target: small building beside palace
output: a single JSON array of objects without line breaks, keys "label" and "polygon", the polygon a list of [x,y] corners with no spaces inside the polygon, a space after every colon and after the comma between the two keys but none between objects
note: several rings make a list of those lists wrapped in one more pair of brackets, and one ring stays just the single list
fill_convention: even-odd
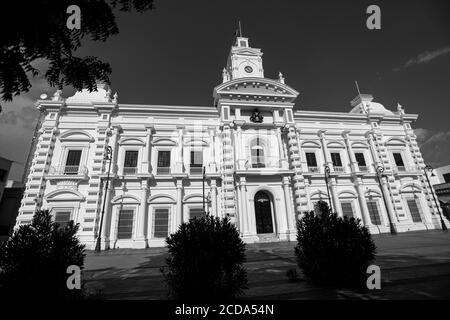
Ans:
[{"label": "small building beside palace", "polygon": [[[231,47],[226,67],[222,71],[222,83],[213,88],[213,103],[209,106],[145,105],[119,103],[118,95],[101,83],[95,92],[84,90],[64,99],[58,90],[51,99],[38,100],[36,104],[43,116],[16,225],[29,223],[36,209],[49,209],[57,222],[64,224],[71,220],[80,224],[79,238],[92,250],[101,230],[101,248],[139,248],[163,246],[168,234],[175,232],[181,223],[206,214],[231,218],[245,242],[296,240],[296,221],[304,212],[313,210],[315,201],[327,201],[338,215],[358,218],[373,233],[388,233],[390,224],[399,232],[441,228],[437,207],[424,174],[425,165],[411,125],[419,116],[408,113],[399,105],[394,112],[377,103],[371,95],[361,94],[354,98],[345,112],[306,111],[294,105],[300,93],[287,84],[281,72],[274,80],[265,77],[261,50],[250,47],[248,38],[237,37],[235,45]],[[111,167],[106,156],[111,146]]]}]

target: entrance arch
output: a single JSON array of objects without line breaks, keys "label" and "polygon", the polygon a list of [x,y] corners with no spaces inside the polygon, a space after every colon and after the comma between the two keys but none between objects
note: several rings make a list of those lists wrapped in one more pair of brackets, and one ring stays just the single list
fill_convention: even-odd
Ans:
[{"label": "entrance arch", "polygon": [[255,195],[254,199],[255,213],[257,234],[261,234],[274,233],[274,229],[272,215],[272,203],[270,195],[264,191],[258,191]]}]

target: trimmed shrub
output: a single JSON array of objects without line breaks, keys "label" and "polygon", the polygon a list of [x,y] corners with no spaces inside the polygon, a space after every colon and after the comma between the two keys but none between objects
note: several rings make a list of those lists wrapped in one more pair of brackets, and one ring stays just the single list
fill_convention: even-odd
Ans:
[{"label": "trimmed shrub", "polygon": [[10,298],[57,299],[77,299],[83,297],[82,290],[71,290],[67,288],[66,282],[70,274],[66,273],[68,265],[78,265],[82,270],[84,263],[84,245],[80,244],[76,234],[78,230],[78,225],[74,225],[72,220],[65,226],[61,226],[52,221],[51,214],[47,211],[37,211],[32,220],[31,224],[20,226],[9,239],[0,245],[0,294],[6,295]]},{"label": "trimmed shrub", "polygon": [[235,226],[231,224],[228,218],[222,219],[208,215],[205,217],[192,219],[187,223],[182,223],[177,232],[169,236],[166,240],[168,246],[170,257],[166,259],[166,267],[161,269],[164,275],[166,283],[169,289],[169,297],[176,299],[199,300],[217,300],[237,298],[247,287],[247,278],[243,263],[245,259],[245,245],[241,239]]},{"label": "trimmed shrub", "polygon": [[315,284],[348,287],[359,287],[364,285],[367,277],[367,268],[375,258],[376,248],[368,229],[360,223],[359,219],[338,216],[330,211],[326,203],[321,201],[316,206],[314,211],[305,214],[297,223],[297,245],[295,249],[298,264],[305,276]]}]

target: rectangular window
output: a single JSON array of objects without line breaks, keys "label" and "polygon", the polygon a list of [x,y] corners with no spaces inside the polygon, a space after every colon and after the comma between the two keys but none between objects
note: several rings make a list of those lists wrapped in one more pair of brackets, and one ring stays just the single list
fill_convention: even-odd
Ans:
[{"label": "rectangular window", "polygon": [[401,153],[395,152],[397,153],[393,153],[394,160],[397,167],[404,167],[404,164],[403,159]]},{"label": "rectangular window", "polygon": [[205,217],[205,212],[204,214],[203,208],[190,208],[189,211],[189,215],[190,219]]},{"label": "rectangular window", "polygon": [[259,144],[259,137],[258,139],[255,146],[252,147],[251,151],[251,155],[252,167],[255,168],[265,168],[265,163],[264,150],[262,146],[260,145]]},{"label": "rectangular window", "polygon": [[450,183],[450,173],[446,173],[444,174],[443,175],[444,183]]},{"label": "rectangular window", "polygon": [[124,174],[133,174],[137,172],[138,158],[139,152],[136,150],[128,150],[125,152],[124,165]]},{"label": "rectangular window", "polygon": [[167,208],[155,208],[154,211],[153,232],[154,239],[155,238],[165,238],[168,236],[169,226],[169,209]]},{"label": "rectangular window", "polygon": [[368,202],[367,200],[367,205],[369,212],[370,217],[372,224],[377,225],[381,225],[381,222],[379,210],[377,201],[373,200],[369,200]]},{"label": "rectangular window", "polygon": [[418,203],[417,203],[416,199],[407,199],[407,204],[412,218],[413,222],[419,223],[422,222],[421,215],[421,214]]},{"label": "rectangular window", "polygon": [[132,237],[133,223],[134,210],[130,209],[123,209],[119,211],[118,228],[117,238],[120,239],[131,239]]},{"label": "rectangular window", "polygon": [[293,119],[292,110],[286,110],[287,114],[287,121],[289,122],[293,122]]},{"label": "rectangular window", "polygon": [[157,168],[157,174],[170,174],[170,161],[171,153],[170,151],[166,151],[160,150],[162,151],[158,151]]},{"label": "rectangular window", "polygon": [[0,181],[2,181],[6,180],[7,176],[7,171],[3,169],[0,169]]},{"label": "rectangular window", "polygon": [[54,217],[54,221],[63,227],[67,225],[70,220],[71,215],[71,211],[67,210],[64,211],[55,211]]},{"label": "rectangular window", "polygon": [[229,120],[230,116],[230,108],[228,107],[223,107],[223,119],[225,120]]},{"label": "rectangular window", "polygon": [[203,152],[201,151],[191,151],[190,154],[190,172],[191,174],[195,174],[197,175],[202,174],[203,164]]},{"label": "rectangular window", "polygon": [[64,174],[69,175],[74,175],[78,173],[81,159],[82,150],[68,150],[65,166],[64,170]]},{"label": "rectangular window", "polygon": [[336,167],[342,167],[342,165],[341,158],[339,153],[331,153],[331,157],[333,166]]},{"label": "rectangular window", "polygon": [[342,213],[343,211],[343,216],[345,216],[350,217],[348,218],[354,217],[352,202],[353,201],[342,201],[341,203]]},{"label": "rectangular window", "polygon": [[128,150],[125,152],[124,167],[132,168],[133,167],[137,167],[138,161],[138,156],[139,152],[135,150],[131,151],[132,150]]},{"label": "rectangular window", "polygon": [[305,153],[306,157],[306,161],[307,161],[308,168],[317,168],[317,163],[315,153]]},{"label": "rectangular window", "polygon": [[366,167],[366,163],[364,155],[364,153],[355,153],[355,155],[356,161],[359,167]]}]

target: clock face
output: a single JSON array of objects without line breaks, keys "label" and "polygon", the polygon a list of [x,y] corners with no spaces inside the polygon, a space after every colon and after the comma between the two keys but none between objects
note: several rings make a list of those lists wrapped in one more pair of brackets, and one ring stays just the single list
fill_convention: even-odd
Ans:
[{"label": "clock face", "polygon": [[253,71],[252,67],[251,66],[247,66],[243,69],[248,73],[252,73]]}]

